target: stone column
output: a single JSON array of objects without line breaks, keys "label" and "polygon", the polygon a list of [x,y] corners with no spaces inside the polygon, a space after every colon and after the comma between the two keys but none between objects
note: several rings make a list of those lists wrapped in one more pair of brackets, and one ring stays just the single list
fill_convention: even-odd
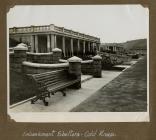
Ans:
[{"label": "stone column", "polygon": [[85,55],[85,39],[83,42],[83,55]]},{"label": "stone column", "polygon": [[115,45],[115,53],[117,51],[117,47]]},{"label": "stone column", "polygon": [[54,43],[54,48],[57,48],[57,37],[58,36],[54,35],[54,41],[55,45]]},{"label": "stone column", "polygon": [[93,60],[93,76],[97,78],[103,77],[102,76],[102,71],[101,60],[102,60],[101,56],[97,55],[92,58]]},{"label": "stone column", "polygon": [[90,54],[92,54],[92,43],[90,41]]},{"label": "stone column", "polygon": [[99,51],[99,47],[98,43],[94,43],[96,44],[96,50]]},{"label": "stone column", "polygon": [[26,51],[27,53],[28,50],[27,45],[22,43],[18,44],[15,48],[14,46],[14,64],[13,69],[18,72],[22,72],[22,62],[26,61],[27,57]]},{"label": "stone column", "polygon": [[98,42],[98,50],[100,53],[101,49],[100,44]]},{"label": "stone column", "polygon": [[73,77],[78,79],[78,82],[73,85],[72,87],[75,88],[81,88],[81,61],[83,61],[79,58],[75,56],[72,57],[68,59],[69,65],[69,73],[72,78],[73,75]]},{"label": "stone column", "polygon": [[31,42],[31,52],[34,52],[34,37],[35,36],[31,35],[31,40],[30,38]]},{"label": "stone column", "polygon": [[113,51],[115,51],[115,46],[113,46]]},{"label": "stone column", "polygon": [[101,51],[100,43],[98,43],[99,51]]},{"label": "stone column", "polygon": [[51,34],[51,49],[52,51],[55,47],[55,41],[54,34]]},{"label": "stone column", "polygon": [[50,52],[50,35],[47,35],[47,52]]},{"label": "stone column", "polygon": [[94,55],[97,55],[97,47],[95,41],[94,44]]},{"label": "stone column", "polygon": [[58,48],[55,48],[52,50],[53,54],[53,63],[59,63],[59,59],[61,58],[62,50]]},{"label": "stone column", "polygon": [[35,35],[35,50],[37,54],[39,52],[38,47],[38,37],[39,36]]},{"label": "stone column", "polygon": [[94,41],[92,44],[92,51],[94,55]]},{"label": "stone column", "polygon": [[88,51],[90,54],[90,42],[88,42]]},{"label": "stone column", "polygon": [[71,56],[73,56],[73,38],[71,38]]},{"label": "stone column", "polygon": [[65,38],[66,37],[62,36],[62,45],[64,57],[66,57],[65,48]]},{"label": "stone column", "polygon": [[77,51],[77,55],[79,55],[80,49],[80,40],[78,38],[77,43],[77,47],[78,47]]},{"label": "stone column", "polygon": [[93,54],[94,52],[94,47],[95,49],[94,41],[93,43]]}]

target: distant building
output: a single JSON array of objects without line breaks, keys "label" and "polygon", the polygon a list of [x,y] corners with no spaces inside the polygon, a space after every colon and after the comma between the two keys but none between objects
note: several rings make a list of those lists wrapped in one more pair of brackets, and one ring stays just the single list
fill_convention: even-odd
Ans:
[{"label": "distant building", "polygon": [[30,52],[41,53],[45,53],[50,52],[55,48],[60,48],[62,51],[62,55],[65,57],[70,57],[74,55],[78,56],[89,55],[93,54],[97,51],[99,51],[100,39],[101,38],[99,38],[81,33],[71,30],[67,29],[63,27],[59,27],[52,24],[51,25],[39,26],[19,27],[14,27],[9,29],[9,40],[10,40],[9,44],[10,46],[8,47],[13,47],[22,42],[23,43],[27,44],[29,47]]},{"label": "distant building", "polygon": [[125,50],[123,46],[123,44],[119,43],[101,43],[100,47],[100,51],[109,52],[121,53],[125,51]]},{"label": "distant building", "polygon": [[147,54],[147,49],[145,48],[135,48],[137,49],[132,49],[131,48],[130,53],[135,54],[143,55]]}]

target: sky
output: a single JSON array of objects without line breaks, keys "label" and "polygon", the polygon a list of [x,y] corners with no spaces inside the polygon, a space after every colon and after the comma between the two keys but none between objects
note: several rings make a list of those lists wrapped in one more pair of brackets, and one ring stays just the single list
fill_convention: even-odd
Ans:
[{"label": "sky", "polygon": [[144,38],[148,38],[149,34],[149,13],[148,8],[145,8],[140,5],[39,5],[25,5],[15,6],[15,7],[11,8],[7,15],[7,24],[8,28],[13,27],[19,27],[35,25],[45,25],[54,24],[57,26],[63,27],[94,36],[99,37],[102,44],[103,43],[125,42],[131,40]]}]

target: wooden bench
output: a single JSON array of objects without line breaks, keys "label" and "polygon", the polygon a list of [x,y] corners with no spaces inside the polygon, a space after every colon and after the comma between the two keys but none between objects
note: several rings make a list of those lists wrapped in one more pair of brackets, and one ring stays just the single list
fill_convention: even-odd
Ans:
[{"label": "wooden bench", "polygon": [[51,98],[50,97],[51,93],[53,96],[57,91],[61,91],[63,94],[63,96],[66,96],[66,93],[63,91],[64,89],[73,85],[74,87],[74,84],[81,84],[81,80],[78,77],[68,73],[68,70],[56,70],[58,71],[44,72],[46,73],[35,74],[31,75],[33,83],[34,83],[34,88],[36,91],[36,97],[30,100],[33,105],[38,99],[42,100],[45,106],[48,106],[48,102],[44,99],[47,97]]}]

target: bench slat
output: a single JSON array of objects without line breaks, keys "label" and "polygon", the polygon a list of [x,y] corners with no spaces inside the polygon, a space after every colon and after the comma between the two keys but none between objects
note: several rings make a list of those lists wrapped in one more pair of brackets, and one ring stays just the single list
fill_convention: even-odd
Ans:
[{"label": "bench slat", "polygon": [[55,77],[61,75],[65,75],[69,72],[62,72],[58,73],[52,74],[53,73],[45,75],[40,75],[40,78],[39,76],[37,77],[33,76],[34,79],[39,80],[45,79],[51,77]]},{"label": "bench slat", "polygon": [[68,70],[58,70],[54,71],[46,72],[38,74],[33,74],[32,76],[36,77],[40,77],[42,75],[46,75],[44,76],[51,74],[55,74],[61,72],[66,71]]},{"label": "bench slat", "polygon": [[52,87],[57,84],[59,85],[59,84],[68,82],[70,80],[66,79],[62,79],[64,80],[61,79],[59,80],[58,80],[54,82],[47,84],[46,83],[47,87]]},{"label": "bench slat", "polygon": [[62,89],[67,86],[69,86],[79,81],[80,80],[76,80],[72,81],[68,81],[67,83],[63,83],[52,87],[50,89],[50,87],[46,89],[50,92],[54,92],[58,90],[58,89]]},{"label": "bench slat", "polygon": [[35,79],[35,80],[41,82],[54,81],[58,79],[62,79],[68,77],[65,75],[61,75],[57,76],[51,77],[52,76],[42,79],[37,80],[39,79]]},{"label": "bench slat", "polygon": [[[39,99],[43,100],[44,104],[47,105],[48,105],[48,102],[45,101],[45,98],[50,96],[49,94],[52,93],[63,90],[64,89],[76,83],[82,81],[79,79],[76,78],[78,77],[74,77],[71,75],[69,75],[68,70],[57,70],[59,71],[45,72],[47,73],[35,74],[31,75],[34,81],[38,92],[36,92],[36,98],[32,99],[31,102],[32,103],[33,103],[37,100]],[[65,96],[65,92],[63,95]]]}]

